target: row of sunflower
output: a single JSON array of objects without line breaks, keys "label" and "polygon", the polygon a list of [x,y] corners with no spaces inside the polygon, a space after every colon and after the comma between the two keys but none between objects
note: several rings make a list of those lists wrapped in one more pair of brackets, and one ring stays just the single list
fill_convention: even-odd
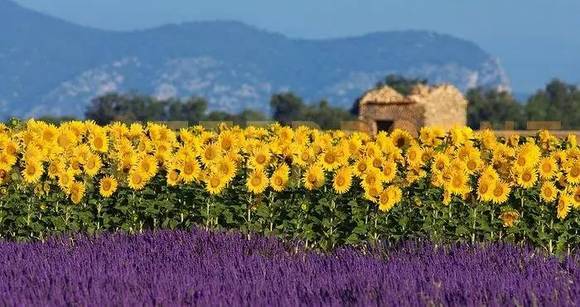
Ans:
[{"label": "row of sunflower", "polygon": [[[271,233],[326,246],[339,244],[405,238],[413,234],[434,238],[458,240],[500,239],[525,240],[552,247],[573,248],[577,245],[578,211],[580,204],[580,149],[573,134],[562,140],[543,130],[533,137],[498,138],[489,130],[475,132],[463,126],[446,131],[435,127],[422,128],[417,138],[402,130],[378,134],[375,138],[360,132],[323,131],[302,127],[295,129],[278,125],[244,128],[223,126],[213,131],[196,126],[175,131],[156,123],[113,124],[102,127],[90,121],[71,121],[57,126],[39,121],[31,120],[17,125],[0,125],[0,228],[3,237],[43,237],[54,232],[100,228],[138,230],[161,227],[189,227],[196,224]],[[62,229],[60,220],[65,220],[66,227]]]}]

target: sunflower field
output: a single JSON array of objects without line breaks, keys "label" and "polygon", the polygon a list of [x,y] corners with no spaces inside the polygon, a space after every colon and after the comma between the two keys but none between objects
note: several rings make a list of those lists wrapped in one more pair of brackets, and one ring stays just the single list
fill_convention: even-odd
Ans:
[{"label": "sunflower field", "polygon": [[196,126],[175,131],[156,123],[115,124],[100,126],[90,121],[70,121],[57,126],[40,121],[30,120],[0,125],[0,237],[12,240],[43,240],[54,234],[84,233],[91,234],[107,231],[139,232],[158,229],[189,229],[197,225],[209,229],[237,229],[249,235],[262,234],[305,243],[307,247],[326,249],[345,245],[360,246],[382,242],[390,243],[410,239],[428,240],[434,242],[491,242],[496,241],[530,244],[550,252],[570,252],[578,248],[580,223],[580,150],[574,134],[562,139],[540,130],[535,137],[498,137],[490,130],[474,131],[463,126],[446,131],[435,127],[422,128],[417,138],[402,130],[370,136],[362,132],[324,131],[303,127],[294,129],[278,125],[245,128],[221,126],[213,131]]}]

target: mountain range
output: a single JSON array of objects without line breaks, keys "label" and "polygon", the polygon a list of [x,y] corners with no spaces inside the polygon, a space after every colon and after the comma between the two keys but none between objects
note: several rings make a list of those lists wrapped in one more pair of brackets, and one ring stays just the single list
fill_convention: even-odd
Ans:
[{"label": "mountain range", "polygon": [[447,35],[424,31],[400,31],[378,32],[356,37],[316,40],[296,39],[259,29],[234,21],[212,21],[171,24],[146,30],[123,32],[99,30],[70,23],[20,6],[8,0],[0,0],[0,117],[17,116],[65,115],[82,116],[92,98],[112,91],[150,94],[161,98],[199,96],[209,99],[209,109],[236,112],[246,108],[268,112],[269,98],[273,93],[290,90],[309,101],[326,99],[334,106],[349,107],[357,97],[387,75],[393,73],[413,77],[425,78],[434,83],[452,83],[462,90],[477,86],[501,88],[509,88],[509,80],[497,59],[473,43]]}]

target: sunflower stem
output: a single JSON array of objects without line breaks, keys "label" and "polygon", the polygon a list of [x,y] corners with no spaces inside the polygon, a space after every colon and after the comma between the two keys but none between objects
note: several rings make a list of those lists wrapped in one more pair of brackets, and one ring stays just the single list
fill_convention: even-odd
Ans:
[{"label": "sunflower stem", "polygon": [[250,194],[249,197],[247,205],[247,217],[246,221],[247,225],[247,239],[250,240],[251,238],[251,209],[253,202],[252,194]]},{"label": "sunflower stem", "polygon": [[206,202],[206,230],[209,230],[210,223],[211,223],[210,213],[211,197],[208,197],[207,201]]}]

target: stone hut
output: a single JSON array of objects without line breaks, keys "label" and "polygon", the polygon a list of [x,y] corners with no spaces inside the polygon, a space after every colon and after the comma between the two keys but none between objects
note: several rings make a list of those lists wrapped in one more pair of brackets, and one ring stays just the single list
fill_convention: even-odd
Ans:
[{"label": "stone hut", "polygon": [[424,85],[418,85],[412,89],[410,96],[404,96],[388,86],[366,92],[358,101],[358,116],[369,132],[375,134],[380,131],[390,131],[397,128],[405,129],[415,135],[422,126],[438,126],[444,128],[450,128],[456,125],[466,125],[466,115],[467,101],[459,90],[451,85],[428,86]]}]

